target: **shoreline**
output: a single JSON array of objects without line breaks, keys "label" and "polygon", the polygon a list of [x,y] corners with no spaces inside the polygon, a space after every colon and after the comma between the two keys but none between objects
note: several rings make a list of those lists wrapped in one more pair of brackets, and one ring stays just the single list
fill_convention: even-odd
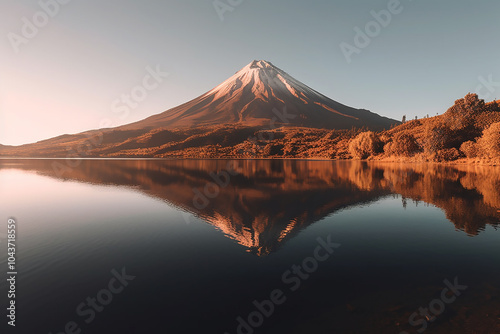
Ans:
[{"label": "shoreline", "polygon": [[72,161],[77,160],[99,161],[142,160],[160,161],[199,160],[253,160],[257,161],[270,160],[312,161],[345,161],[354,161],[372,163],[381,163],[417,164],[449,165],[472,166],[481,166],[500,167],[500,160],[490,159],[483,159],[477,158],[475,159],[463,158],[451,161],[428,161],[413,157],[373,157],[366,159],[343,159],[315,157],[306,158],[276,157],[258,158],[230,157],[163,157],[159,158],[155,157],[102,157],[80,158],[43,157],[0,157],[0,161],[5,160],[68,160]]}]

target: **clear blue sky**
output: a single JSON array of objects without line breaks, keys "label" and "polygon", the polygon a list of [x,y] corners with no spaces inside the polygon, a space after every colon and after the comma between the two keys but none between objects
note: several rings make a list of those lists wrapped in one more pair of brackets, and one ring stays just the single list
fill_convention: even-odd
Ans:
[{"label": "clear blue sky", "polygon": [[[444,112],[457,99],[476,90],[481,83],[478,77],[500,82],[500,2],[496,0],[403,0],[388,24],[348,63],[340,48],[342,42],[354,45],[355,27],[363,29],[373,18],[369,11],[380,11],[388,8],[389,0],[316,0],[308,1],[286,0],[244,0],[231,11],[224,12],[222,21],[211,0],[108,0],[73,0],[63,5],[45,23],[39,2],[34,0],[0,1],[0,26],[2,37],[0,44],[0,144],[19,144],[32,142],[66,133],[75,133],[99,127],[104,118],[113,126],[129,123],[163,111],[187,101],[211,89],[254,59],[268,60],[299,80],[337,101],[355,107],[369,109],[379,114],[399,119],[405,114],[412,118]],[[142,83],[149,67],[158,66],[170,75],[155,88],[147,91],[146,97],[126,113],[115,113],[113,103]],[[24,28],[29,37],[17,44],[18,53],[13,46],[13,34],[23,37],[24,16],[32,23],[34,14],[41,26],[36,34]],[[494,92],[481,88],[483,99],[500,98],[500,87],[494,87]]]}]

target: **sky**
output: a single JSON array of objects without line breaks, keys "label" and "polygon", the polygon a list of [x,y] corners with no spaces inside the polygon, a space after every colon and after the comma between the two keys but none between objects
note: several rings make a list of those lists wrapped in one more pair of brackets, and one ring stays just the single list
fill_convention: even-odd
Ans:
[{"label": "sky", "polygon": [[343,0],[215,0],[15,0],[0,0],[0,144],[17,145],[34,142],[60,135],[130,123],[164,111],[190,100],[212,89],[253,60],[267,60],[310,87],[339,102],[353,107],[366,109],[399,120],[405,115],[409,118],[440,114],[469,92],[476,92],[487,101],[500,97],[500,2],[496,0]]}]

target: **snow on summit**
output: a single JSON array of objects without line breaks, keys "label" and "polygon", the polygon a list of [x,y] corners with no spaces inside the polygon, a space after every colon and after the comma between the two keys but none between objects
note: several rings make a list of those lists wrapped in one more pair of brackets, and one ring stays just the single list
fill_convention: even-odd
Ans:
[{"label": "snow on summit", "polygon": [[[323,95],[294,78],[268,61],[262,60],[254,60],[216,87],[197,98],[184,104],[138,122],[121,127],[123,129],[133,129],[162,127],[167,128],[206,126],[211,125],[232,124],[253,126],[257,125],[276,124],[280,126],[293,126],[336,129],[348,129],[354,127],[367,127],[375,130],[388,129],[395,121],[361,109],[357,109],[346,106]],[[282,113],[286,111],[287,117],[276,118],[276,110]]]}]

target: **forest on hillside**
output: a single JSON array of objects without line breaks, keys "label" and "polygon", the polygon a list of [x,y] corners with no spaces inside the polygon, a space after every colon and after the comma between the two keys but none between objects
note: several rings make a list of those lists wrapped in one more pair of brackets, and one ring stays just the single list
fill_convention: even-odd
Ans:
[{"label": "forest on hillside", "polygon": [[412,120],[387,131],[376,133],[368,131],[359,133],[349,143],[349,152],[354,159],[365,159],[379,157],[398,157],[413,158],[418,161],[433,161],[438,162],[451,161],[463,158],[474,159],[500,159],[500,100],[487,103],[476,95],[468,93],[464,98],[457,100],[453,106],[446,111],[443,115],[419,120]]},{"label": "forest on hillside", "polygon": [[411,162],[444,162],[457,161],[468,163],[500,164],[500,100],[487,103],[475,94],[468,94],[463,98],[458,100],[442,115],[406,121],[390,129],[377,132],[356,128],[345,130],[336,130],[286,126],[279,127],[271,125],[249,126],[234,124],[171,129],[161,128],[146,130],[126,130],[112,129],[106,132],[92,131],[76,135],[66,135],[32,144],[15,147],[4,147],[0,152],[0,156],[17,157],[74,158],[182,158],[209,159],[226,158],[249,159],[345,159]]},{"label": "forest on hillside", "polygon": [[[184,148],[176,153],[185,156],[260,158],[303,158],[377,160],[415,162],[446,162],[458,160],[465,162],[500,162],[500,101],[486,102],[474,94],[469,94],[458,100],[442,115],[409,121],[385,131],[375,132],[362,129],[340,130],[330,130],[303,128],[258,129],[245,140],[236,144],[229,144],[228,134],[219,133],[221,140],[216,144],[199,147]],[[214,129],[215,133],[224,129]],[[233,140],[238,136],[232,136]]]}]

